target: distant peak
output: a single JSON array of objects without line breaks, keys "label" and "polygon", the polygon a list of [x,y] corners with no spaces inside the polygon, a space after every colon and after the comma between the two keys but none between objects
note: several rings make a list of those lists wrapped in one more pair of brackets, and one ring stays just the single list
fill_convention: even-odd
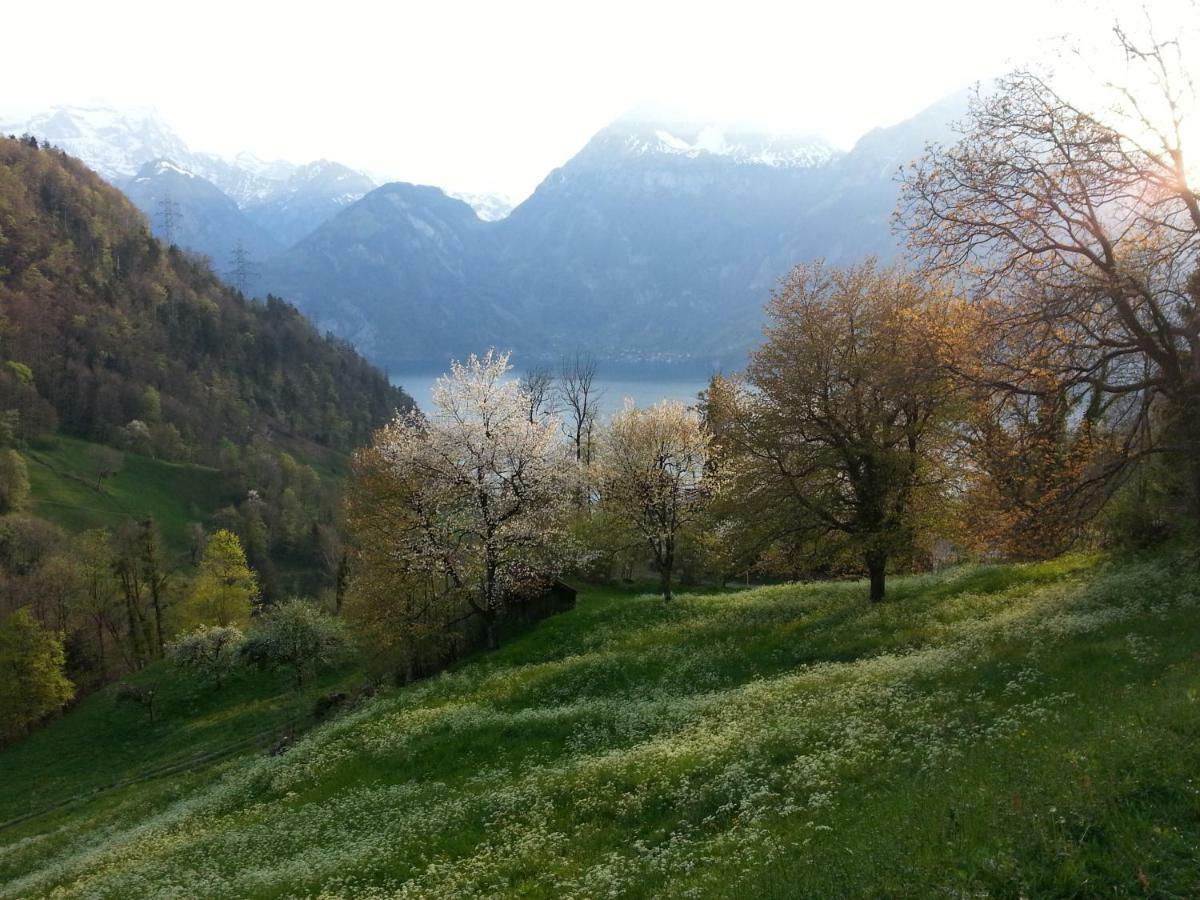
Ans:
[{"label": "distant peak", "polygon": [[142,166],[137,175],[137,180],[145,180],[152,177],[169,174],[173,174],[189,178],[196,178],[196,175],[171,160],[163,158],[148,162]]},{"label": "distant peak", "polygon": [[739,164],[768,166],[778,168],[807,168],[822,165],[837,155],[837,151],[823,138],[809,134],[775,134],[742,126],[731,126],[713,122],[647,121],[640,116],[631,114],[616,121],[598,136],[601,144],[630,156],[662,155],[698,158],[707,156],[725,158]]},{"label": "distant peak", "polygon": [[480,219],[487,221],[496,221],[506,218],[516,206],[516,202],[509,196],[501,193],[478,192],[449,192],[449,196],[463,201],[473,208]]}]

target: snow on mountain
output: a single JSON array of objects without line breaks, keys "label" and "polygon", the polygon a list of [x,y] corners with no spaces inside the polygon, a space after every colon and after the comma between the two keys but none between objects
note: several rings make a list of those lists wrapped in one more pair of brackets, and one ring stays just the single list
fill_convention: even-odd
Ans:
[{"label": "snow on mountain", "polygon": [[739,165],[805,169],[824,165],[842,155],[824,139],[813,134],[781,133],[746,125],[735,125],[701,118],[676,110],[638,107],[623,115],[598,134],[591,143],[592,147],[606,154],[624,157],[652,156],[723,160]]},{"label": "snow on mountain", "polygon": [[233,158],[232,162],[239,167],[260,177],[272,181],[284,181],[291,177],[299,167],[295,164],[284,160],[263,160],[256,155],[248,151],[242,151]]},{"label": "snow on mountain", "polygon": [[[172,166],[177,172],[211,183],[281,244],[290,244],[330,216],[375,188],[375,182],[364,174],[326,159],[304,165],[280,160],[264,160],[246,151],[229,159],[212,153],[192,151],[154,108],[120,109],[98,103],[84,106],[62,105],[26,118],[0,121],[0,133],[17,135],[29,133],[77,157],[115,185],[124,188],[136,181],[163,173],[163,166]],[[143,172],[147,163],[154,163],[157,168]]]},{"label": "snow on mountain", "polygon": [[100,104],[83,106],[58,106],[24,120],[0,122],[0,134],[32,134],[81,159],[106,179],[115,181],[135,175],[144,163],[161,158],[177,160],[186,164],[191,156],[187,146],[154,109],[150,107],[122,110]]},{"label": "snow on mountain", "polygon": [[187,178],[196,178],[195,174],[166,159],[161,159],[142,167],[134,178],[134,182],[145,182],[156,176],[172,172]]},{"label": "snow on mountain", "polygon": [[821,138],[805,135],[779,135],[731,130],[713,123],[684,129],[678,126],[638,128],[625,134],[623,148],[628,154],[662,154],[696,158],[704,156],[723,157],[739,164],[797,168],[810,168],[827,163],[838,153]]},{"label": "snow on mountain", "polygon": [[517,204],[512,198],[507,195],[499,193],[473,192],[447,192],[449,196],[462,200],[472,207],[480,219],[484,221],[498,221],[507,217]]}]

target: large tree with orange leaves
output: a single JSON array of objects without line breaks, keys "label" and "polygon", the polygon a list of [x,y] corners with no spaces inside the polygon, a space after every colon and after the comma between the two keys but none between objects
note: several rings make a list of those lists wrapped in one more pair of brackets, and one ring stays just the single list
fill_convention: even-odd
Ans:
[{"label": "large tree with orange leaves", "polygon": [[1101,98],[1080,98],[1049,74],[1018,70],[975,98],[958,144],[935,148],[907,172],[899,218],[929,271],[954,272],[970,281],[987,325],[986,361],[992,386],[1013,396],[1048,398],[1055,391],[1104,397],[1106,426],[1124,434],[1128,460],[1148,451],[1175,450],[1192,468],[1194,500],[1200,512],[1200,283],[1196,275],[1200,252],[1200,199],[1187,136],[1200,105],[1192,72],[1200,45],[1200,30],[1181,31],[1169,37],[1154,34],[1147,18],[1136,30],[1116,25],[1112,42],[1126,75]]},{"label": "large tree with orange leaves", "polygon": [[752,356],[747,372],[747,388],[724,400],[717,440],[722,448],[732,448],[746,479],[791,512],[787,528],[794,533],[841,535],[852,543],[870,578],[870,599],[882,600],[889,560],[911,547],[913,516],[926,501],[949,486],[944,467],[958,435],[952,424],[960,392],[942,357],[945,318],[950,307],[932,286],[896,269],[882,269],[870,261],[838,270],[818,264],[796,267],[776,293],[768,308],[767,340]]}]

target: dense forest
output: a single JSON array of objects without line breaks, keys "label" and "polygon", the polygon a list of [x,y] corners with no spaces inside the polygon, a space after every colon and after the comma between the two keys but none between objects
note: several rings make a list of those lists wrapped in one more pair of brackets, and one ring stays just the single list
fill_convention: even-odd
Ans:
[{"label": "dense forest", "polygon": [[278,298],[255,304],[222,283],[204,261],[153,239],[142,214],[117,191],[77,161],[56,150],[12,138],[0,140],[0,358],[0,409],[15,411],[11,425],[23,440],[37,440],[58,430],[97,441],[134,446],[170,460],[213,461],[223,439],[245,447],[257,436],[344,451],[365,443],[376,426],[412,401],[345,343],[321,335],[298,311]]},{"label": "dense forest", "polygon": [[[69,697],[137,669],[164,655],[168,639],[213,597],[211,555],[222,546],[254,571],[253,588],[243,599],[267,606],[294,594],[334,594],[345,586],[346,563],[339,497],[349,452],[397,412],[412,410],[412,400],[345,343],[320,333],[296,309],[277,297],[256,303],[222,283],[205,260],[158,242],[133,204],[76,160],[31,138],[0,138],[0,616],[6,617],[7,658],[20,659],[16,695],[5,697],[1,740]],[[27,681],[39,658],[67,681]]]}]

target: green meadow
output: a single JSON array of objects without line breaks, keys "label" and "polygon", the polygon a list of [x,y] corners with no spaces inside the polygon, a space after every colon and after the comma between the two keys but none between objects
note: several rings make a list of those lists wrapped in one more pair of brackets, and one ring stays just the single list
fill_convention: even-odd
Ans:
[{"label": "green meadow", "polygon": [[[586,588],[577,608],[514,635],[496,652],[479,655],[428,681],[384,691],[352,712],[308,729],[312,699],[320,691],[356,683],[355,672],[333,673],[303,696],[292,696],[283,681],[247,672],[220,691],[184,683],[159,665],[136,676],[163,686],[157,723],[101,692],[32,738],[0,754],[0,820],[47,809],[0,832],[0,896],[9,897],[1042,897],[1200,896],[1200,573],[1191,557],[1160,556],[1119,562],[1079,555],[1032,565],[969,566],[895,581],[890,601],[869,605],[860,582],[799,584],[680,595],[673,604],[631,590]],[[296,725],[304,735],[288,752],[269,756],[255,736]]]}]

